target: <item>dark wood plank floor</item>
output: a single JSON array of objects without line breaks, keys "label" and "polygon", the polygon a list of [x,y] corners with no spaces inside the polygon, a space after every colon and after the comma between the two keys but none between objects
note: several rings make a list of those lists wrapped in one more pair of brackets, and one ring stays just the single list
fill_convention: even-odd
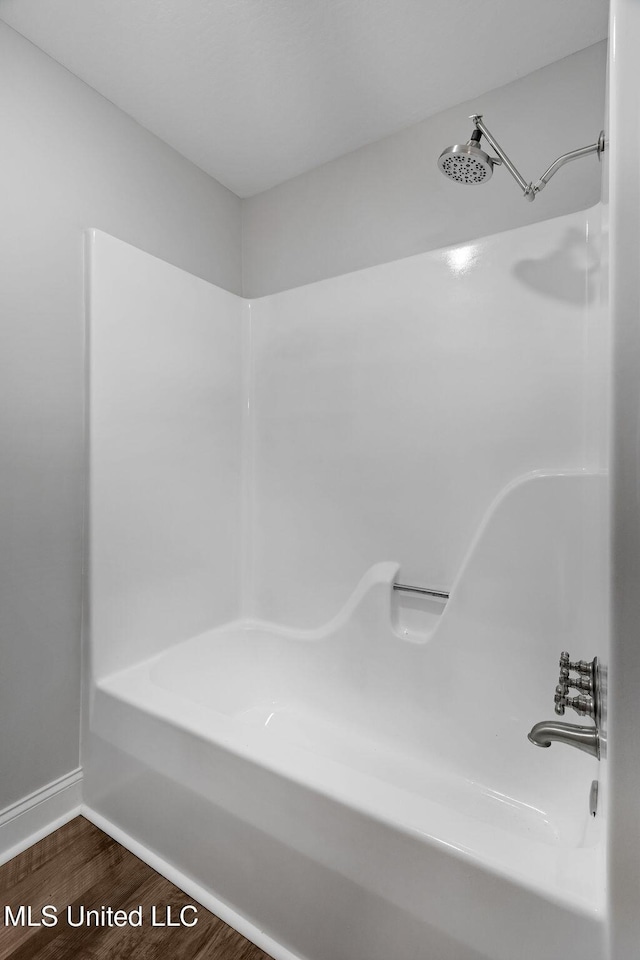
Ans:
[{"label": "dark wood plank floor", "polygon": [[[157,919],[165,919],[168,906],[175,921],[183,907],[194,902],[184,893],[84,818],[78,817],[0,868],[0,960],[156,960],[272,960],[267,955],[218,918],[196,903],[198,922],[194,927],[151,927],[151,906],[156,905]],[[73,927],[67,923],[67,906],[73,907],[72,920],[78,922],[80,905],[93,910],[106,906],[129,911],[140,905],[144,908],[142,927],[88,926]],[[40,910],[46,903],[58,907],[58,924],[49,928],[5,925],[5,905],[15,913],[21,905],[31,905],[33,922],[41,920]],[[191,921],[195,914],[186,910],[184,919]]]}]

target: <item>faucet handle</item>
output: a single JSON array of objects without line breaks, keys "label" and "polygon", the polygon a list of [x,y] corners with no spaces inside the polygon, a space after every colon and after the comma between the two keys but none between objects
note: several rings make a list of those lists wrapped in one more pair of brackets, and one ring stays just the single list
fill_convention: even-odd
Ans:
[{"label": "faucet handle", "polygon": [[593,693],[593,679],[591,675],[587,676],[579,676],[575,678],[571,678],[568,667],[561,667],[559,677],[559,686],[562,686],[566,695],[571,687],[572,688],[589,693]]},{"label": "faucet handle", "polygon": [[559,664],[562,675],[565,671],[569,671],[573,670],[583,676],[593,677],[593,663],[591,662],[580,660],[574,662],[570,661],[569,652],[563,651],[560,657]]},{"label": "faucet handle", "polygon": [[555,708],[555,713],[561,716],[563,716],[565,712],[565,708],[568,704],[568,686],[561,682],[556,687],[554,698]]},{"label": "faucet handle", "polygon": [[578,695],[578,696],[566,698],[566,705],[572,708],[581,716],[587,715],[593,719],[595,715],[595,709],[593,697],[586,695]]},{"label": "faucet handle", "polygon": [[572,697],[568,696],[568,687],[561,683],[557,685],[554,697],[555,709],[556,714],[563,716],[567,707],[574,709],[581,716],[587,715],[592,718],[595,716],[595,709],[593,697],[586,695],[579,695]]}]

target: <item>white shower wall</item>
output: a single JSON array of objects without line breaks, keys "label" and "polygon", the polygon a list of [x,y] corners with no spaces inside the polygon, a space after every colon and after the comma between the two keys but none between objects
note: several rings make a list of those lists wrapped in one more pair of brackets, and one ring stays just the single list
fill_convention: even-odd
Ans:
[{"label": "white shower wall", "polygon": [[365,569],[380,560],[399,561],[402,582],[449,589],[474,533],[491,501],[511,479],[532,470],[602,466],[604,454],[605,364],[601,353],[606,334],[599,284],[599,206],[591,210],[527,226],[459,246],[434,251],[252,301],[254,490],[251,611],[258,618],[298,626],[312,626],[327,620],[344,603]]},{"label": "white shower wall", "polygon": [[511,480],[531,471],[597,469],[605,464],[605,321],[599,289],[599,209],[593,209],[247,302],[98,231],[91,234],[91,629],[95,674],[105,675],[216,625],[240,616],[309,628],[330,619],[347,599],[366,570],[382,560],[399,562],[402,582],[450,589],[475,532],[492,501]]},{"label": "white shower wall", "polygon": [[160,651],[172,643],[206,629],[212,624],[234,619],[240,614],[241,436],[242,299],[97,230],[88,235],[90,274],[90,349],[89,366],[91,417],[90,446],[90,627],[93,668],[100,676]]}]

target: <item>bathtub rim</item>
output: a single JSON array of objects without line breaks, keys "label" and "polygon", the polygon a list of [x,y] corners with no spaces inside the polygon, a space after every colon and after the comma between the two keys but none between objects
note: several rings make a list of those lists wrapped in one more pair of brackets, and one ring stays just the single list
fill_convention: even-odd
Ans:
[{"label": "bathtub rim", "polygon": [[[493,824],[471,818],[369,775],[270,736],[257,736],[267,731],[254,730],[191,700],[157,686],[150,678],[149,666],[155,658],[96,682],[90,712],[90,732],[166,774],[166,770],[154,764],[132,746],[131,731],[122,710],[123,705],[152,719],[263,769],[331,801],[354,810],[419,843],[443,850],[457,859],[528,890],[551,903],[602,923],[605,916],[605,889],[594,880],[603,876],[601,867],[604,854],[601,823],[597,826],[599,842],[586,848],[547,845],[507,831]],[[587,892],[577,890],[572,882],[584,883],[585,876],[591,878]],[[398,819],[398,806],[404,811],[404,818]]]}]

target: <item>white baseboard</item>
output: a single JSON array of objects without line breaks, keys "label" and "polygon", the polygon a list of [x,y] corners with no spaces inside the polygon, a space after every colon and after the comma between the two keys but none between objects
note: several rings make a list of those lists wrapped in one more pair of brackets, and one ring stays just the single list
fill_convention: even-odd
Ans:
[{"label": "white baseboard", "polygon": [[222,920],[276,960],[306,960],[299,955],[295,954],[268,935],[249,920],[210,893],[206,889],[134,839],[100,814],[83,804],[81,814],[183,891],[190,897]]},{"label": "white baseboard", "polygon": [[0,811],[0,864],[3,864],[81,813],[82,795],[82,769],[78,768],[49,784],[20,801]]}]

